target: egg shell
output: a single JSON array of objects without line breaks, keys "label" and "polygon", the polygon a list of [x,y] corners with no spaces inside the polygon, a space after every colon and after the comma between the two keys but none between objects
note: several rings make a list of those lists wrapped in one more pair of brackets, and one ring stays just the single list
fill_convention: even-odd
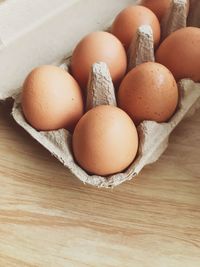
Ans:
[{"label": "egg shell", "polygon": [[82,115],[84,110],[83,101],[81,90],[78,84],[72,76],[64,70],[58,67],[50,65],[45,65],[35,69],[29,74],[24,83],[22,93],[22,107],[24,115],[27,120],[32,126],[38,130],[54,130],[62,128],[66,128],[70,130],[74,128],[76,124]]},{"label": "egg shell", "polygon": [[119,89],[118,95],[118,99],[119,107],[126,111],[136,124],[138,124],[145,120],[149,120],[159,122],[165,122],[172,116],[176,109],[178,102],[178,90],[176,82],[173,76],[169,70],[165,67],[160,64],[152,62],[147,62],[149,63],[144,63],[131,70],[126,76],[122,82]]},{"label": "egg shell", "polygon": [[72,74],[78,82],[82,89],[85,90],[87,86],[90,71],[93,64],[100,61],[104,62],[108,65],[114,84],[118,85],[124,76],[127,68],[127,59],[125,50],[120,41],[113,35],[107,32],[103,32],[94,32],[88,35],[81,40],[76,47],[72,55],[70,68]]},{"label": "egg shell", "polygon": [[117,107],[106,105],[98,106],[92,109],[85,114],[78,123],[73,134],[73,150],[75,158],[79,165],[89,173],[99,175],[105,176],[120,172],[127,168],[133,161],[136,155],[138,148],[138,138],[137,131],[134,124],[128,115],[123,111]]},{"label": "egg shell", "polygon": [[166,13],[170,8],[172,1],[172,0],[144,0],[141,2],[141,6],[142,5],[148,8],[157,16],[160,21],[161,21],[161,20]]},{"label": "egg shell", "polygon": [[113,34],[120,40],[127,50],[129,47],[133,38],[136,38],[137,31],[140,26],[145,25],[149,25],[151,26],[153,31],[154,41],[155,47],[159,44],[161,32],[159,22],[155,14],[149,9],[145,7],[141,6],[129,6],[120,12],[115,19],[112,25],[111,30],[112,34]]},{"label": "egg shell", "polygon": [[192,80],[197,82],[200,81],[200,29],[193,27],[187,27],[181,29],[174,32],[165,39],[158,49],[156,53],[156,61],[164,65],[172,72],[175,77],[177,81],[184,78],[191,78]]},{"label": "egg shell", "polygon": [[[159,21],[161,21],[165,15],[166,15],[170,8],[172,4],[172,0],[142,0],[141,5],[146,7],[148,8],[158,17]],[[187,1],[187,15],[189,11],[189,1]]]}]

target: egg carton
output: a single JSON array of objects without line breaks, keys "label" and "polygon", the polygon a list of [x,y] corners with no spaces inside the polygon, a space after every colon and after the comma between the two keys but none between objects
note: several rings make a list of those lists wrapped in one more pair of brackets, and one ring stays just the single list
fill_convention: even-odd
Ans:
[{"label": "egg carton", "polygon": [[[179,82],[180,98],[180,102],[177,110],[173,117],[166,123],[157,123],[153,121],[145,121],[137,127],[140,142],[137,156],[134,162],[124,172],[104,177],[96,175],[90,175],[79,166],[74,159],[72,149],[72,135],[67,130],[63,129],[45,132],[36,130],[28,124],[23,115],[21,104],[21,89],[12,92],[3,98],[10,97],[14,98],[14,103],[12,111],[12,115],[15,121],[43,146],[48,150],[81,181],[86,184],[98,187],[106,187],[104,188],[114,187],[128,180],[130,180],[140,172],[145,166],[158,160],[167,147],[170,134],[186,115],[193,112],[200,107],[200,84],[188,79],[184,79]],[[93,65],[88,86],[88,93],[86,106],[87,110],[96,105],[105,104],[116,105],[115,93],[109,71],[105,63],[100,62]],[[133,40],[129,53],[129,69],[143,62],[150,61],[154,61],[153,44],[152,29],[148,26],[143,26],[138,29],[137,40]],[[170,11],[167,15],[169,19],[164,18],[162,25],[166,36],[171,32],[186,25],[186,17],[183,12],[184,0],[174,0],[173,4]],[[189,15],[189,25],[197,26],[198,20],[193,18]],[[59,66],[68,70],[69,61],[67,59]],[[177,11],[179,15],[179,23],[175,22]],[[194,15],[195,3],[192,3],[194,8],[189,11]]]}]

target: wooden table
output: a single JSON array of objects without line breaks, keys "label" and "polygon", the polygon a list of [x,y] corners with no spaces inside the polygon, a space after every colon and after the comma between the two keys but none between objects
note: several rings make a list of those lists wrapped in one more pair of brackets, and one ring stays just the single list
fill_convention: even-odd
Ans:
[{"label": "wooden table", "polygon": [[1,103],[0,108],[0,246],[0,267],[84,267],[88,266],[105,267],[200,267],[200,110],[192,117],[184,121],[175,131],[171,137],[169,147],[166,152],[156,164],[146,167],[137,178],[120,186],[113,190],[98,189],[83,185],[65,168],[44,149],[19,127],[15,124],[9,114],[10,107]]}]

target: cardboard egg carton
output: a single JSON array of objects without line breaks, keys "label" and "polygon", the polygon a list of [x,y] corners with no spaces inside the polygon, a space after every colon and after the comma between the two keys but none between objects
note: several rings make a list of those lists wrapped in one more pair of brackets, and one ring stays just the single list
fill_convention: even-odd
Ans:
[{"label": "cardboard egg carton", "polygon": [[[140,143],[137,157],[128,169],[123,172],[106,177],[94,175],[90,175],[79,166],[74,159],[71,144],[72,136],[67,130],[63,129],[46,132],[40,132],[36,130],[28,124],[24,117],[21,106],[21,89],[13,91],[11,91],[1,98],[10,96],[14,99],[14,103],[12,111],[12,115],[15,121],[22,127],[35,139],[60,161],[82,182],[97,187],[114,187],[126,181],[131,179],[138,174],[146,165],[157,161],[168,145],[169,136],[174,129],[188,113],[194,112],[200,105],[200,84],[188,79],[179,81],[180,98],[180,102],[177,110],[173,117],[166,123],[158,123],[151,121],[145,121],[138,126],[138,131]],[[90,80],[88,85],[87,110],[95,105],[106,104],[116,105],[116,101],[112,82],[109,71],[105,63],[100,62],[93,65],[91,72]],[[133,68],[134,66],[146,61],[154,61],[152,30],[147,26],[142,26],[138,31],[137,40],[132,42],[132,48],[129,52],[129,69]],[[69,61],[67,59],[59,66],[65,69],[68,68]],[[170,12],[177,12],[177,9],[173,7]],[[182,3],[185,4],[185,2],[180,0],[178,4]],[[170,14],[170,17],[175,17],[175,14]],[[192,23],[194,25],[194,19]],[[168,33],[172,31],[171,29]]]}]

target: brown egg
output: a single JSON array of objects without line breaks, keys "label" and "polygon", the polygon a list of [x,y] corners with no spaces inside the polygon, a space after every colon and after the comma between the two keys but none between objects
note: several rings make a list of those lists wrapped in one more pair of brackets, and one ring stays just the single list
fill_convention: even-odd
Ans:
[{"label": "brown egg", "polygon": [[83,169],[92,174],[101,175],[105,176],[120,172],[127,168],[131,164],[135,157],[138,149],[138,135],[134,124],[130,118],[125,112],[118,108],[113,106],[103,105],[92,109],[85,114],[78,123],[75,129],[73,137],[73,151],[76,160]]},{"label": "brown egg", "polygon": [[172,116],[176,109],[178,102],[178,90],[176,82],[173,76],[169,70],[165,67],[157,63],[149,62],[140,65],[130,71],[126,76],[122,82],[119,89],[118,95],[118,99],[119,107],[126,111],[136,124],[138,124],[145,120],[150,120],[158,122],[165,122]]},{"label": "brown egg", "polygon": [[156,61],[164,65],[172,72],[175,77],[177,81],[184,78],[190,78],[195,81],[200,81],[200,29],[193,27],[188,27],[180,29],[174,32],[166,38],[160,46],[156,53]]},{"label": "brown egg", "polygon": [[[172,0],[142,0],[141,5],[142,5],[148,8],[153,12],[155,13],[155,14],[158,18],[161,21],[164,16],[170,8],[172,1]],[[187,12],[188,14],[189,10],[189,0],[187,4],[188,5]]]},{"label": "brown egg", "polygon": [[154,42],[156,46],[159,44],[160,38],[160,25],[158,20],[155,14],[149,9],[145,7],[141,6],[129,6],[120,12],[116,18],[112,25],[111,31],[122,43],[125,47],[127,49],[128,49],[133,38],[136,36],[137,30],[140,26],[145,25],[149,25],[152,27],[154,38]]},{"label": "brown egg", "polygon": [[33,70],[28,76],[25,81],[23,86],[22,97],[22,106],[25,117],[30,124],[35,128],[39,130],[53,130],[61,128],[73,129],[76,124],[80,118],[83,114],[83,103],[82,96],[80,88],[77,83],[71,75],[65,71],[58,67],[50,65],[44,65]]},{"label": "brown egg", "polygon": [[157,16],[160,21],[169,9],[172,1],[173,0],[156,0],[158,1],[152,0],[144,0],[141,2],[141,6],[142,5],[148,8],[153,12],[154,12],[156,16]]},{"label": "brown egg", "polygon": [[117,84],[119,83],[125,74],[127,66],[127,61],[126,54],[124,48],[120,42],[116,37],[111,34],[107,32],[93,32],[82,39],[76,47],[73,53],[71,60],[71,70],[72,74],[78,82],[81,87],[85,90],[88,82],[89,75],[91,68],[92,64],[99,61],[105,62],[108,66],[114,83]]}]

